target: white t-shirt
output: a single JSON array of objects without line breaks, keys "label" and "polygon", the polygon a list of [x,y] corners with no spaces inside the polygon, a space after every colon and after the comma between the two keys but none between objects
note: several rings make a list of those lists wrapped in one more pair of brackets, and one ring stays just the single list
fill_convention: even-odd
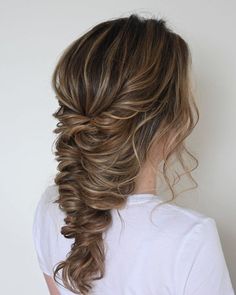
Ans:
[{"label": "white t-shirt", "polygon": [[[221,245],[216,225],[215,220],[189,208],[184,208],[175,204],[164,204],[154,209],[155,205],[162,202],[160,197],[152,194],[133,194],[128,197],[126,206],[118,210],[125,224],[120,220],[117,209],[112,210],[112,225],[105,235],[106,261],[106,272],[103,279],[94,281],[94,286],[91,294],[100,295],[234,295],[234,293]],[[52,276],[54,265],[65,258],[74,239],[67,239],[59,232],[64,222],[65,215],[53,201],[57,196],[58,191],[56,185],[51,185],[46,188],[39,201],[34,215],[33,232],[33,238],[39,264],[42,271],[46,274]],[[74,294],[64,287],[57,284],[61,295],[70,295]]]}]

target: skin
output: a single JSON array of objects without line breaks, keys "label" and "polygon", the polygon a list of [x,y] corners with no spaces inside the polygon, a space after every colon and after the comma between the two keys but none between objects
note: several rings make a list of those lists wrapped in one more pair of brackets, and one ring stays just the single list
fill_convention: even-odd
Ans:
[{"label": "skin", "polygon": [[[136,187],[135,191],[132,193],[154,193],[155,195],[156,190],[157,170],[156,168],[162,159],[162,155],[161,150],[162,145],[158,144],[158,148],[157,149],[157,144],[153,144],[153,145],[149,152],[148,157],[146,162],[140,170],[139,174],[137,178],[135,187]],[[46,282],[50,293],[50,295],[60,295],[58,288],[55,282],[52,277],[44,273],[43,274]]]},{"label": "skin", "polygon": [[48,287],[49,291],[50,294],[53,295],[60,295],[58,288],[56,285],[56,284],[52,277],[44,273],[43,274]]},{"label": "skin", "polygon": [[160,163],[163,159],[163,144],[159,142],[158,144],[156,140],[156,142],[154,142],[150,150],[149,151],[146,162],[144,163],[142,168],[141,168],[137,177],[136,180],[134,193],[140,194],[143,193],[148,193],[155,194],[156,192],[158,174],[158,170],[157,168]]}]

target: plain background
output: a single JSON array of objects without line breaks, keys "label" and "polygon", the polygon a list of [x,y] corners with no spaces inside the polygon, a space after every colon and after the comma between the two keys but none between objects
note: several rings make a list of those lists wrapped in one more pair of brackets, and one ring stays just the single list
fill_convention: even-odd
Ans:
[{"label": "plain background", "polygon": [[47,288],[37,262],[31,235],[33,215],[37,203],[42,192],[48,184],[51,184],[56,170],[56,163],[51,151],[54,138],[52,131],[56,123],[51,114],[58,107],[50,84],[51,74],[58,58],[64,48],[94,25],[109,18],[125,16],[135,12],[147,17],[153,15],[165,18],[170,26],[184,37],[191,49],[193,62],[193,70],[197,95],[197,101],[200,111],[200,120],[189,140],[190,147],[199,160],[199,166],[193,175],[199,185],[197,189],[184,194],[178,201],[182,204],[194,208],[212,217],[216,220],[232,282],[236,287],[236,184],[236,138],[235,134],[236,120],[236,63],[235,59],[236,45],[235,38],[236,16],[236,1],[191,1],[187,0],[171,1],[131,0],[127,1],[60,1],[9,0],[0,2],[1,57],[1,126],[1,218],[0,222],[1,230],[1,264],[0,277],[2,294],[47,294]]}]

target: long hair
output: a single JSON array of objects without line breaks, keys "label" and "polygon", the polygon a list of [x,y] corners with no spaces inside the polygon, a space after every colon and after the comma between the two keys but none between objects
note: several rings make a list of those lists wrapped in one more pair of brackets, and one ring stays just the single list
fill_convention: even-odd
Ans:
[{"label": "long hair", "polygon": [[[66,288],[77,294],[89,294],[93,281],[103,278],[105,274],[105,256],[103,235],[112,224],[111,209],[123,208],[128,196],[135,190],[135,180],[143,164],[147,159],[148,153],[154,142],[164,142],[163,155],[163,174],[174,199],[175,193],[168,172],[170,160],[174,154],[187,174],[191,177],[191,171],[198,166],[198,161],[186,148],[184,140],[189,135],[199,119],[199,115],[190,86],[189,71],[191,59],[189,47],[183,38],[167,27],[165,19],[145,18],[133,13],[129,17],[106,20],[93,27],[67,47],[60,57],[52,76],[52,85],[60,107],[52,114],[59,121],[54,131],[57,135],[55,156],[58,163],[58,172],[54,180],[60,194],[55,202],[66,213],[65,224],[61,229],[61,233],[66,238],[75,238],[65,261],[61,261],[54,270],[54,280],[58,281],[56,274],[61,270],[63,283]],[[183,159],[184,152],[196,162],[192,169],[187,168]]]}]

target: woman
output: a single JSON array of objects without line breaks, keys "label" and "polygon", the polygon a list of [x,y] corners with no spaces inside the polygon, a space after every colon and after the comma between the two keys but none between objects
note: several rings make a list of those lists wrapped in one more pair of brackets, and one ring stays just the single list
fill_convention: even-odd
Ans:
[{"label": "woman", "polygon": [[[190,172],[197,167],[198,161],[186,148],[184,140],[192,131],[198,120],[198,111],[192,95],[190,81],[190,54],[188,45],[180,36],[168,28],[164,19],[146,18],[133,14],[128,17],[109,20],[95,26],[74,42],[65,50],[57,64],[52,77],[52,85],[59,103],[59,109],[52,115],[59,121],[54,132],[58,134],[55,153],[58,164],[58,172],[54,184],[47,187],[40,200],[35,213],[33,235],[40,266],[43,272],[51,294],[101,294],[106,295],[151,294],[168,295],[166,294],[230,295],[234,294],[216,226],[215,220],[196,211],[174,204],[176,179],[172,176],[176,173],[178,182],[181,172],[175,173],[171,160],[177,160],[184,173],[192,179]],[[160,193],[160,180],[162,175],[171,192],[171,200],[165,201]],[[194,161],[193,167],[189,167],[185,155]]]}]

